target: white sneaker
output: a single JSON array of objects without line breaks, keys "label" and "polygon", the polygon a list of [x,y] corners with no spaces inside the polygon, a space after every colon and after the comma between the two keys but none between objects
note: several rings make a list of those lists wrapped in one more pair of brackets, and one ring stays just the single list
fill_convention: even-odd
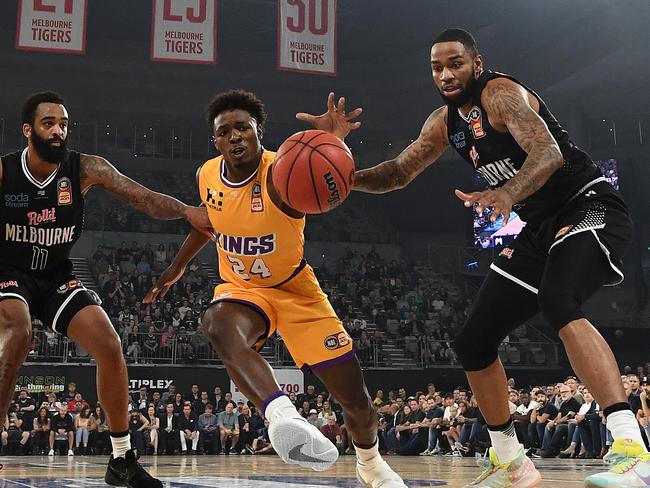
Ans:
[{"label": "white sneaker", "polygon": [[395,473],[385,460],[380,456],[362,464],[357,460],[356,472],[358,481],[367,488],[407,488],[407,486],[399,475]]},{"label": "white sneaker", "polygon": [[74,456],[74,454],[73,450],[69,449],[68,452],[68,456]]},{"label": "white sneaker", "polygon": [[428,449],[426,449],[426,450],[418,454],[421,456],[429,456],[431,453],[432,452]]},{"label": "white sneaker", "polygon": [[433,449],[435,450],[430,451],[429,455],[432,456],[438,455],[443,453],[443,451],[439,446],[435,446],[437,447]]},{"label": "white sneaker", "polygon": [[290,417],[271,421],[269,428],[269,435],[273,448],[285,463],[294,464],[317,471],[323,471],[331,467],[337,461],[339,454],[338,449],[315,427],[302,418]]},{"label": "white sneaker", "polygon": [[48,456],[53,456],[55,455],[55,451],[52,449],[50,449],[48,453]]}]

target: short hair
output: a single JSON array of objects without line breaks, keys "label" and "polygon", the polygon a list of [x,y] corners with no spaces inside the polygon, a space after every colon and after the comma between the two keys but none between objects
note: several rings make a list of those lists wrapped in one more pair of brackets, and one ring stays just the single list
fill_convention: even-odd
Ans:
[{"label": "short hair", "polygon": [[212,404],[208,402],[207,404],[206,402],[205,409],[213,409],[213,405]]},{"label": "short hair", "polygon": [[256,121],[259,129],[263,131],[267,116],[266,110],[263,103],[254,93],[243,90],[233,90],[216,95],[207,106],[207,121],[210,132],[212,132],[215,118],[223,111],[240,109],[249,113]]},{"label": "short hair", "polygon": [[468,31],[458,28],[451,28],[444,31],[437,36],[434,41],[433,44],[444,42],[460,42],[472,55],[474,57],[478,55],[478,47],[475,39]]},{"label": "short hair", "polygon": [[35,115],[38,105],[42,103],[54,103],[64,105],[65,103],[62,97],[54,92],[46,91],[44,92],[40,92],[30,95],[23,105],[21,113],[22,123],[28,124],[33,126],[35,121]]}]

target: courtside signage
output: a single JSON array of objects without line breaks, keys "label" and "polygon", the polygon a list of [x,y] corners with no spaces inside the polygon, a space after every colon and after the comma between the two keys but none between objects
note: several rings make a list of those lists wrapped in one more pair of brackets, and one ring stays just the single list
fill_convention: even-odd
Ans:
[{"label": "courtside signage", "polygon": [[19,0],[19,7],[16,38],[16,49],[81,54],[85,53],[86,37],[87,0]]},{"label": "courtside signage", "polygon": [[336,65],[336,32],[337,0],[278,0],[278,69],[282,70],[335,76],[337,72]]},{"label": "courtside signage", "polygon": [[216,64],[216,43],[217,35],[216,18],[217,0],[152,0],[152,20],[151,53],[150,57],[152,61],[205,64]]}]

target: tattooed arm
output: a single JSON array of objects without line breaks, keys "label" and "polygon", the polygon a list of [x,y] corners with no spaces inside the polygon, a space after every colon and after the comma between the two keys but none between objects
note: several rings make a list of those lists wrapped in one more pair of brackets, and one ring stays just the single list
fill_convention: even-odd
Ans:
[{"label": "tattooed arm", "polygon": [[117,197],[130,206],[139,210],[156,219],[168,220],[184,218],[198,230],[207,235],[211,235],[211,227],[205,208],[198,208],[189,206],[170,196],[153,191],[147,188],[121,173],[104,158],[92,155],[82,154],[80,167],[82,192],[86,192],[90,188],[94,186],[100,187]]},{"label": "tattooed arm", "polygon": [[563,157],[558,145],[550,133],[546,124],[531,105],[531,98],[536,105],[536,99],[522,86],[508,79],[501,78],[489,81],[481,97],[482,103],[489,117],[490,123],[496,128],[503,127],[510,133],[520,146],[528,155],[518,174],[507,182],[501,189],[509,194],[514,203],[520,202],[540,189],[546,182],[563,164]]},{"label": "tattooed arm", "polygon": [[383,193],[406,187],[409,183],[427,167],[440,157],[449,144],[447,136],[447,107],[443,106],[432,113],[425,123],[418,138],[406,148],[394,159],[383,162],[371,168],[359,170],[355,173],[354,190],[362,191],[370,193]]}]

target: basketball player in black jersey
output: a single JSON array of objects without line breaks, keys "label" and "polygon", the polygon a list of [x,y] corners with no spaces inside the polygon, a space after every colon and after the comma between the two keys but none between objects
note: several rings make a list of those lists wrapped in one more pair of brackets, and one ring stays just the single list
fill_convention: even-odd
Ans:
[{"label": "basketball player in black jersey", "polygon": [[572,366],[605,411],[608,426],[615,440],[610,458],[616,465],[610,472],[587,477],[587,487],[650,486],[650,461],[623,389],[614,355],[598,331],[591,324],[580,307],[602,285],[611,285],[622,282],[620,258],[628,244],[632,227],[623,198],[604,178],[587,154],[577,148],[538,95],[509,75],[485,70],[473,36],[460,29],[443,31],[431,48],[431,67],[434,81],[445,103],[428,117],[418,138],[395,158],[356,173],[355,190],[379,194],[405,187],[451,145],[470,164],[485,177],[491,189],[474,193],[455,192],[467,207],[475,206],[477,213],[490,208],[492,222],[502,216],[506,223],[513,208],[528,224],[512,245],[496,258],[480,290],[465,325],[455,339],[455,348],[489,428],[493,446],[488,467],[469,487],[534,487],[541,477],[516,439],[507,401],[506,377],[498,355],[499,344],[510,332],[539,311],[560,334]]},{"label": "basketball player in black jersey", "polygon": [[103,158],[66,150],[69,118],[63,100],[56,93],[44,92],[33,95],[25,102],[22,113],[23,133],[28,140],[27,148],[1,157],[0,169],[0,411],[4,414],[12,397],[18,372],[30,348],[31,336],[31,314],[58,333],[68,337],[89,352],[96,359],[98,396],[107,416],[114,448],[105,477],[107,484],[141,488],[162,487],[162,483],[148,474],[138,463],[136,453],[130,448],[127,410],[128,382],[127,371],[119,338],[95,294],[74,277],[69,255],[83,228],[84,194],[92,187],[100,187],[118,197],[131,206],[157,219],[174,219],[185,218],[195,227],[209,233],[210,226],[205,209],[187,206],[174,198],[151,191],[120,173]]}]

